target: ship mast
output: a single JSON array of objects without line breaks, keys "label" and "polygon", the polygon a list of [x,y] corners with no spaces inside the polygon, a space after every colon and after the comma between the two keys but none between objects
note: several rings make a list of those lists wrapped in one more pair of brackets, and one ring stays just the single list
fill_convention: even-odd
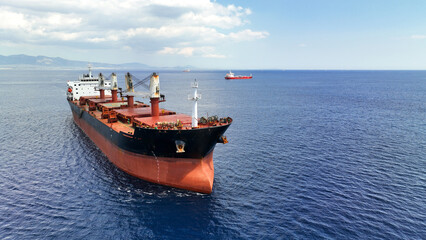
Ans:
[{"label": "ship mast", "polygon": [[193,106],[192,115],[192,127],[194,128],[198,127],[198,107],[197,102],[200,98],[201,100],[201,95],[197,93],[198,87],[198,83],[195,78],[195,80],[191,85],[193,89],[193,94],[192,96],[188,96],[188,100],[190,100],[194,102]]},{"label": "ship mast", "polygon": [[92,67],[92,66],[89,62],[88,66],[89,72],[89,78],[93,78],[91,69]]}]

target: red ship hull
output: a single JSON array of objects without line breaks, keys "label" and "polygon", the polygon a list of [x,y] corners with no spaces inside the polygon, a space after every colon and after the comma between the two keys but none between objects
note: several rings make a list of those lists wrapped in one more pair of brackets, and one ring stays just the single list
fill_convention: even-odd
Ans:
[{"label": "red ship hull", "polygon": [[233,79],[250,79],[253,77],[251,76],[237,76],[233,77],[226,77],[224,78],[230,80]]},{"label": "red ship hull", "polygon": [[136,177],[152,182],[160,184],[208,194],[212,192],[214,176],[213,151],[212,151],[202,158],[190,158],[180,159],[174,158],[149,156],[128,151],[120,148],[102,135],[98,131],[82,118],[77,113],[73,112],[73,116],[76,123],[101,150],[108,158],[112,163],[125,172]]}]

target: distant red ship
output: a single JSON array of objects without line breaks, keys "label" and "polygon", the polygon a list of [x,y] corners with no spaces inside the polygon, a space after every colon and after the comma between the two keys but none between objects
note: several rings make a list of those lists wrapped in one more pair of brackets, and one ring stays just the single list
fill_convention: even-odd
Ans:
[{"label": "distant red ship", "polygon": [[234,73],[232,73],[231,71],[225,75],[225,79],[229,80],[234,79],[250,79],[252,78],[252,74],[249,75],[251,76],[245,76],[239,75],[235,76]]}]

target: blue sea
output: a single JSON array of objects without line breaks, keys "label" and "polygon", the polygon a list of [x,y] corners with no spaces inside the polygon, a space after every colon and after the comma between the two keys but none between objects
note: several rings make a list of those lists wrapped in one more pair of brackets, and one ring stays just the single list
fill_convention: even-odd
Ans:
[{"label": "blue sea", "polygon": [[[161,107],[190,115],[192,103],[186,99],[191,92],[190,83],[196,78],[203,98],[199,102],[199,116],[230,116],[235,120],[226,133],[229,143],[217,145],[214,152],[215,177],[212,195],[208,195],[157,185],[127,175],[110,163],[106,157],[74,123],[65,95],[67,80],[74,80],[87,70],[0,70],[0,239],[426,239],[426,71],[235,71],[236,74],[254,74],[251,80],[224,80],[225,71],[160,72],[161,90],[167,100]],[[132,74],[143,80],[150,72],[133,70]],[[124,72],[118,72],[119,84],[123,85]],[[107,76],[112,72],[104,69],[103,74]]]}]

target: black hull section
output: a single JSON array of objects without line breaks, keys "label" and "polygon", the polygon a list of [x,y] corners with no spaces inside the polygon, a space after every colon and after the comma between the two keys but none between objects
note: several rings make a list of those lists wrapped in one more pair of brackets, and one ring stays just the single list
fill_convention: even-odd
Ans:
[{"label": "black hull section", "polygon": [[[182,158],[202,158],[209,154],[214,148],[216,144],[227,129],[230,124],[219,126],[214,126],[207,128],[180,130],[164,130],[144,128],[136,128],[133,135],[122,132],[118,133],[70,101],[68,102],[73,112],[82,120],[89,124],[107,139],[120,148],[134,153],[157,157]],[[184,152],[180,153],[177,153],[176,141],[182,141],[185,143]]]}]

